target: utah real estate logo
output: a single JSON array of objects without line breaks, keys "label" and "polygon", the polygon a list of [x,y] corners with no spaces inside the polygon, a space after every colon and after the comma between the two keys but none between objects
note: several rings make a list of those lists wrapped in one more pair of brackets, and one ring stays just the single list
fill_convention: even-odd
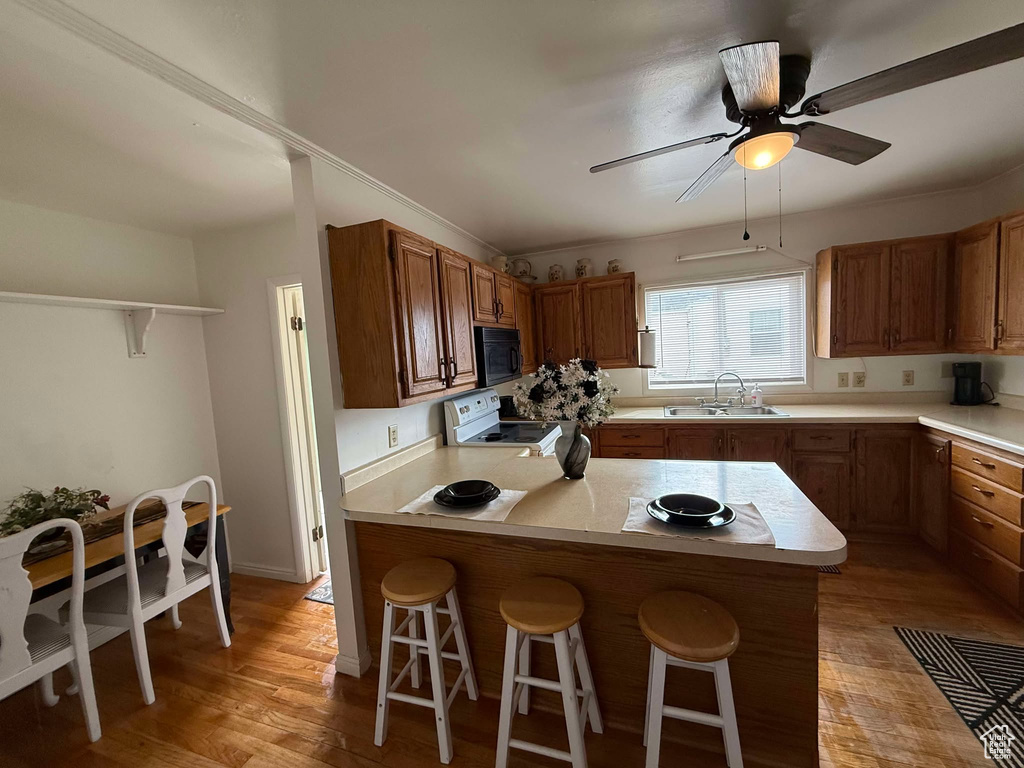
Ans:
[{"label": "utah real estate logo", "polygon": [[1007,760],[1011,758],[1011,744],[1016,738],[1007,725],[995,725],[980,736],[985,748],[985,758],[992,760]]}]

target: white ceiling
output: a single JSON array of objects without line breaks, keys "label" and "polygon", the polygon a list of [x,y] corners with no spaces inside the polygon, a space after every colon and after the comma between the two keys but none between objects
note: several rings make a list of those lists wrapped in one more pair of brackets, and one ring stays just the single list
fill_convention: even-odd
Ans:
[{"label": "white ceiling", "polygon": [[19,6],[5,2],[0,5],[4,20],[0,37],[0,198],[184,236],[200,230],[245,223],[292,210],[290,173],[284,148],[276,142],[64,31]]},{"label": "white ceiling", "polygon": [[[1023,21],[1021,0],[901,0],[794,0],[774,3],[768,0],[555,0],[348,0],[207,0],[200,2],[161,0],[73,0],[68,4],[293,130],[508,253],[523,253],[563,244],[657,233],[737,220],[742,214],[741,174],[735,166],[696,202],[676,205],[675,198],[722,150],[717,143],[595,175],[586,172],[595,162],[730,128],[718,96],[725,79],[716,52],[724,46],[766,38],[780,38],[782,52],[812,54],[811,93]],[[1024,59],[842,111],[820,120],[892,142],[893,148],[858,168],[797,150],[783,163],[784,205],[791,212],[972,185],[1024,162],[1019,126],[1024,123]],[[207,190],[237,185],[249,164],[204,168],[180,151],[163,152],[171,170],[184,174],[174,159],[189,165],[189,181]],[[188,115],[166,86],[152,80],[149,89],[101,88],[110,109],[128,110],[125,97]],[[61,80],[39,70],[22,97],[44,102],[33,107],[52,116],[63,111]],[[772,215],[777,207],[776,174],[770,170],[749,176],[750,216]],[[170,117],[141,130],[171,129],[179,142],[186,128]],[[117,146],[132,142],[138,125],[122,128]],[[131,153],[139,165],[156,162],[139,146]],[[79,57],[60,46],[67,62]]]}]

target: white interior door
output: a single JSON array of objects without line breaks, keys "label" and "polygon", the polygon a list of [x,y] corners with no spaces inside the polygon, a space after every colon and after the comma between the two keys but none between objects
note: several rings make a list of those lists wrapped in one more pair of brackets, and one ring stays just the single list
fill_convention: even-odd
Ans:
[{"label": "white interior door", "polygon": [[320,477],[313,403],[309,372],[302,290],[301,286],[291,286],[283,289],[286,306],[290,314],[286,355],[293,396],[289,398],[293,407],[292,420],[295,427],[300,471],[296,480],[299,485],[306,510],[307,524],[312,543],[311,553],[312,565],[318,573],[328,569],[327,544],[324,531],[322,486]]}]

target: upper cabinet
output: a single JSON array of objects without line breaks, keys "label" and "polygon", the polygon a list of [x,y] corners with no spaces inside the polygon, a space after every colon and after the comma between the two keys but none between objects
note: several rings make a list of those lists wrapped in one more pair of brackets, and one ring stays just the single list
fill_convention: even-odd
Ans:
[{"label": "upper cabinet", "polygon": [[534,290],[536,310],[536,333],[541,361],[562,364],[583,354],[582,333],[582,323],[580,313],[580,289],[576,281],[536,286]]},{"label": "upper cabinet", "polygon": [[999,306],[997,330],[997,345],[1000,350],[1024,350],[1024,212],[1004,219],[1000,224],[999,289]]},{"label": "upper cabinet", "polygon": [[473,318],[475,323],[485,325],[500,327],[515,327],[515,296],[514,279],[509,275],[477,262],[472,265],[473,295]]},{"label": "upper cabinet", "polygon": [[601,366],[608,368],[635,367],[638,363],[638,336],[634,273],[618,273],[602,277],[580,280],[584,350],[585,357],[598,361]]},{"label": "upper cabinet", "polygon": [[516,279],[514,283],[515,297],[515,323],[520,332],[522,367],[522,373],[527,374],[533,373],[538,369],[540,362],[536,333],[534,290],[528,285]]},{"label": "upper cabinet", "polygon": [[472,260],[389,222],[381,220],[342,228],[327,228],[333,301],[345,408],[393,408],[475,388],[476,379],[473,326]]},{"label": "upper cabinet", "polygon": [[834,247],[818,254],[818,289],[829,293],[830,315],[823,324],[819,319],[819,332],[827,333],[826,345],[821,349],[827,349],[831,356],[856,356],[886,354],[889,350],[890,330],[890,260],[891,248],[889,243],[871,243],[867,244]]},{"label": "upper cabinet", "polygon": [[576,357],[592,358],[603,368],[638,367],[638,348],[635,273],[617,273],[610,275],[539,285],[534,288],[536,333],[541,361],[563,364]]},{"label": "upper cabinet", "polygon": [[985,222],[957,233],[955,238],[953,316],[953,346],[958,352],[991,352],[996,346],[996,304],[999,246],[999,222]]},{"label": "upper cabinet", "polygon": [[891,327],[890,350],[897,354],[932,353],[944,350],[948,340],[948,281],[951,239],[946,236],[897,241],[890,246],[890,323]]}]

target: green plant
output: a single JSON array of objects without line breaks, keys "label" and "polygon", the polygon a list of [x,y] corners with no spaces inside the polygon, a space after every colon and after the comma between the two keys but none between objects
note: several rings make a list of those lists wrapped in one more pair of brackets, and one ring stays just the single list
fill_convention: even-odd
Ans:
[{"label": "green plant", "polygon": [[10,501],[3,517],[0,521],[0,536],[11,535],[44,521],[61,518],[69,518],[81,522],[96,514],[96,506],[109,510],[110,497],[98,490],[72,489],[56,486],[50,494],[29,488]]}]

